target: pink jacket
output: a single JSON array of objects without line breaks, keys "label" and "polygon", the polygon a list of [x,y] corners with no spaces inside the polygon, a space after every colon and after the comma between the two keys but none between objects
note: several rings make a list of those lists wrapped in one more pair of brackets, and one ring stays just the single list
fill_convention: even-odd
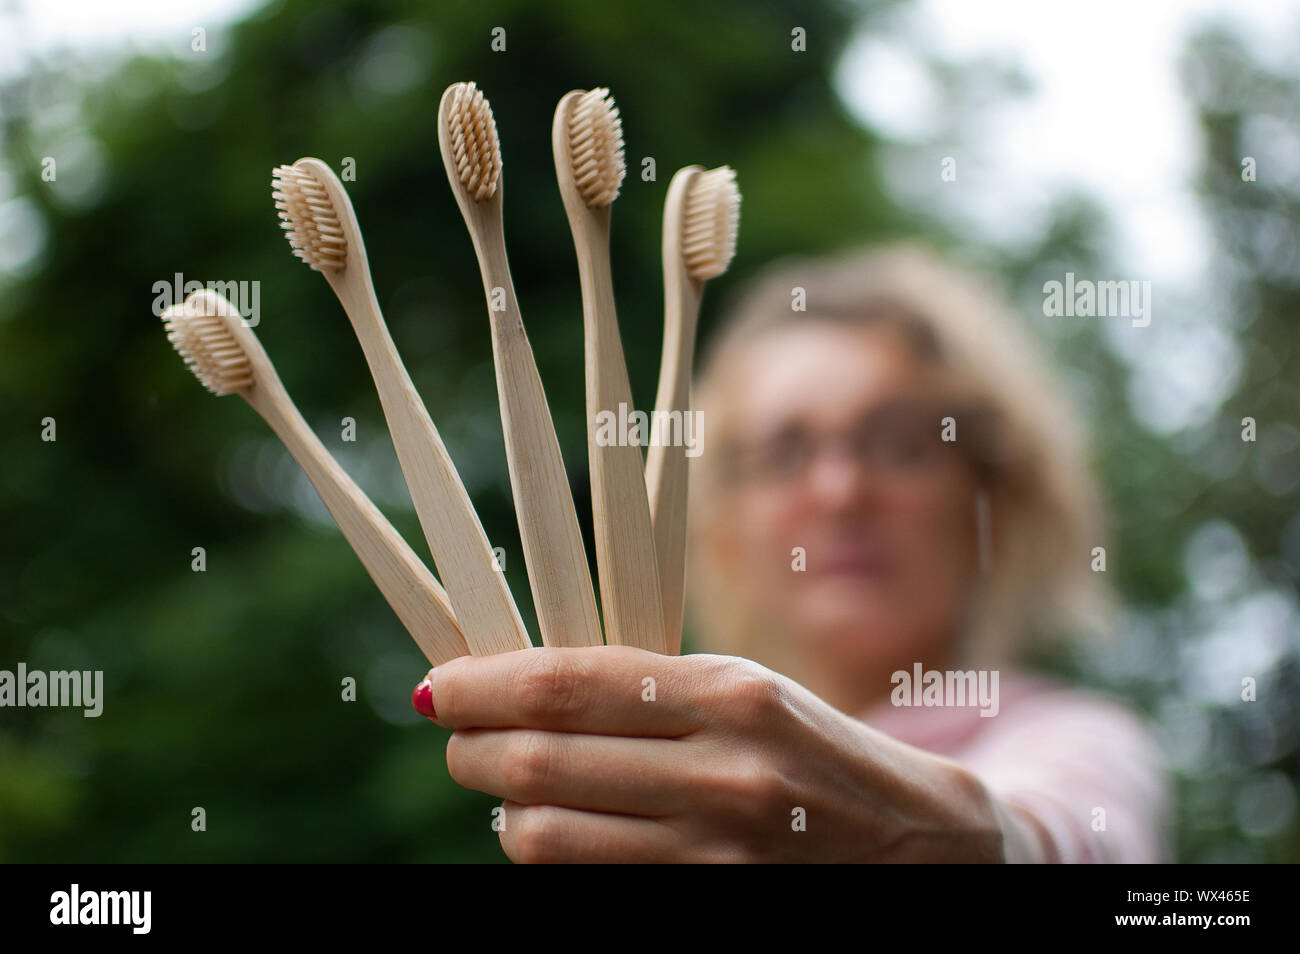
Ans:
[{"label": "pink jacket", "polygon": [[888,698],[862,715],[867,724],[907,744],[953,759],[974,771],[997,797],[1031,814],[1048,833],[1050,861],[1066,863],[1150,863],[1171,861],[1168,834],[1171,792],[1162,754],[1141,718],[1122,703],[1100,694],[1076,689],[1045,678],[1004,671],[1000,674],[998,714],[981,717],[979,707],[895,707]]}]

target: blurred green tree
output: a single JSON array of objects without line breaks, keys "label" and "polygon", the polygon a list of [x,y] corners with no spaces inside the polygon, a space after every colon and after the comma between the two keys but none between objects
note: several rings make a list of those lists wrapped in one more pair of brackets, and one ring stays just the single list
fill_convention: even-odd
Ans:
[{"label": "blurred green tree", "polygon": [[[0,367],[1,661],[105,671],[106,705],[98,720],[69,711],[6,710],[0,725],[0,858],[31,860],[501,860],[488,797],[462,790],[448,779],[442,756],[446,735],[411,712],[408,693],[427,667],[270,431],[239,400],[212,400],[183,369],[151,311],[155,281],[260,281],[260,337],[302,410],[422,556],[427,556],[360,351],[325,283],[289,255],[270,202],[270,168],[308,154],[356,170],[350,189],[391,331],[462,472],[493,543],[506,547],[508,574],[528,623],[534,621],[510,498],[476,261],[437,156],[436,106],[446,84],[473,78],[492,100],[503,144],[506,224],[516,287],[580,502],[584,497],[582,330],[576,266],[554,177],[549,138],[554,105],[569,88],[610,86],[622,111],[630,172],[614,216],[613,264],[634,393],[641,404],[653,399],[661,323],[659,242],[662,201],[673,170],[691,163],[736,166],[746,198],[737,276],[775,255],[903,229],[872,168],[873,139],[848,120],[831,91],[831,68],[854,17],[839,3],[696,4],[686,16],[655,5],[286,1],[208,36],[204,52],[179,35],[170,56],[136,57],[118,65],[55,57],[36,60],[2,91],[5,163],[17,212],[31,219],[32,259],[0,276]],[[810,53],[791,51],[793,26],[807,29]],[[190,832],[193,807],[206,808],[207,832]],[[356,418],[357,443],[341,441],[342,418]],[[358,702],[340,701],[345,677],[357,679]],[[43,418],[56,419],[57,441],[40,441]],[[206,572],[191,571],[192,548],[206,549]],[[55,182],[40,177],[46,155],[59,160]],[[493,27],[505,28],[505,52],[492,51]]]},{"label": "blurred green tree", "polygon": [[[104,715],[7,709],[0,715],[0,859],[48,861],[501,861],[490,814],[497,800],[456,787],[442,762],[446,735],[417,717],[406,700],[426,666],[290,460],[241,401],[212,399],[181,366],[152,313],[154,282],[184,279],[260,282],[260,337],[308,419],[421,554],[427,556],[360,351],[328,287],[288,253],[270,202],[270,168],[308,154],[356,172],[347,186],[365,231],[375,283],[395,340],[464,477],[531,627],[533,618],[510,498],[477,265],[437,156],[435,111],[444,86],[473,78],[491,99],[503,142],[506,230],[520,300],[580,504],[586,499],[581,315],[576,266],[554,178],[548,137],[555,103],[569,88],[610,86],[622,111],[630,171],[614,215],[613,275],[635,399],[652,399],[660,342],[660,215],[668,179],[683,164],[733,165],[744,196],[738,259],[705,299],[704,336],[729,288],[776,257],[908,234],[971,253],[928,208],[898,208],[881,178],[884,142],[848,118],[831,85],[837,58],[855,27],[884,30],[888,3],[700,2],[684,14],[653,4],[483,2],[472,6],[397,0],[284,0],[208,36],[203,52],[178,35],[169,54],[119,60],[44,55],[0,85],[0,236],[0,496],[0,665],[105,671]],[[1295,860],[1300,854],[1295,802],[1299,684],[1295,650],[1266,672],[1257,708],[1213,703],[1189,690],[1190,652],[1234,626],[1229,611],[1296,600],[1300,545],[1297,511],[1296,177],[1278,181],[1286,156],[1261,157],[1258,182],[1243,183],[1240,162],[1259,142],[1295,142],[1296,77],[1258,67],[1228,33],[1206,31],[1188,48],[1187,83],[1206,138],[1201,190],[1216,236],[1227,305],[1220,329],[1241,356],[1235,386],[1220,410],[1185,433],[1155,434],[1133,414],[1133,370],[1092,326],[1050,341],[1083,396],[1114,515],[1118,554],[1113,576],[1135,611],[1131,658],[1054,659],[1043,664],[1133,697],[1164,725],[1181,783],[1176,845],[1183,860]],[[1089,197],[1065,194],[1038,240],[1017,250],[973,249],[1029,309],[1041,304],[1041,283],[1065,270],[1123,272],[1110,257],[1105,218]],[[1207,602],[1179,554],[1224,529],[1251,557],[1246,583]],[[979,65],[936,64],[949,114],[974,129],[963,90],[994,97]],[[1261,828],[1259,805],[1287,804],[1291,812]],[[1258,444],[1239,441],[1243,416],[1259,421]],[[190,831],[192,808],[206,809],[207,832]],[[793,27],[807,30],[807,53],[790,49]],[[341,440],[343,417],[357,420],[357,443]],[[193,547],[206,549],[206,571],[191,570]],[[41,441],[43,419],[56,420],[57,441]],[[357,702],[341,699],[346,678],[357,680]],[[58,161],[54,182],[41,177],[46,156]]]}]

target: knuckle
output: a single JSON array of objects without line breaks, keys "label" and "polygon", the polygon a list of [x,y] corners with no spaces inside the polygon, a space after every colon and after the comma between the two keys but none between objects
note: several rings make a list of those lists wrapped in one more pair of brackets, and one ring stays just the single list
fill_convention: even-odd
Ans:
[{"label": "knuckle", "polygon": [[748,760],[742,760],[731,764],[713,787],[713,803],[709,814],[714,818],[713,837],[709,839],[707,858],[710,862],[747,863],[772,860],[774,847],[783,841],[783,836],[789,829],[791,802],[790,795],[779,773]]},{"label": "knuckle", "polygon": [[552,755],[549,737],[546,733],[529,731],[518,733],[520,739],[507,748],[505,763],[502,768],[503,779],[512,800],[527,802],[541,799],[544,795],[552,766]]},{"label": "knuckle", "polygon": [[782,778],[775,768],[757,760],[747,760],[736,769],[735,787],[742,800],[746,804],[760,817],[765,817],[773,811],[781,806],[785,799],[785,788]]},{"label": "knuckle", "polygon": [[784,776],[775,767],[767,766],[753,774],[750,780],[750,787],[755,803],[763,808],[765,816],[770,812],[773,816],[784,824],[788,821],[788,814],[792,807],[791,790]]},{"label": "knuckle", "polygon": [[726,691],[728,706],[739,718],[760,718],[773,716],[782,709],[785,703],[785,690],[776,674],[755,663],[744,661],[744,663],[735,667],[728,677]]},{"label": "knuckle", "polygon": [[540,807],[524,807],[515,808],[510,814],[510,827],[503,831],[502,846],[512,861],[522,864],[532,864],[547,863],[555,858],[558,845],[556,828],[553,814]]},{"label": "knuckle", "polygon": [[533,718],[542,718],[580,714],[587,706],[587,696],[581,663],[558,652],[541,652],[530,663],[521,677],[519,688],[520,703],[526,715]]},{"label": "knuckle", "polygon": [[756,758],[743,758],[730,763],[714,780],[712,787],[716,802],[720,810],[749,826],[769,821],[781,821],[781,813],[789,794],[783,778],[776,768]]}]

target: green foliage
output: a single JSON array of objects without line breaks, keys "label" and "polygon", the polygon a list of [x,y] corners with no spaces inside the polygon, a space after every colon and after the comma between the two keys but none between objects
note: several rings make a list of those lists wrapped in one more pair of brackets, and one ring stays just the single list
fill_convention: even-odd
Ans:
[{"label": "green foliage", "polygon": [[[131,59],[97,80],[87,62],[47,60],[4,91],[5,151],[14,191],[36,206],[48,232],[42,254],[23,274],[0,276],[0,515],[0,660],[50,668],[104,669],[106,704],[98,720],[71,710],[5,710],[0,732],[0,858],[64,860],[500,860],[489,797],[459,789],[445,773],[445,735],[412,712],[408,694],[428,667],[261,420],[237,398],[213,399],[184,370],[152,313],[153,283],[173,279],[260,281],[259,336],[301,409],[422,555],[427,557],[367,370],[347,321],[322,279],[289,255],[270,200],[271,167],[309,154],[357,169],[348,188],[364,229],[376,288],[397,344],[468,485],[492,541],[507,548],[509,577],[530,628],[534,618],[510,498],[478,268],[438,156],[435,120],[439,94],[449,83],[473,78],[491,99],[503,141],[506,224],[515,283],[580,502],[585,488],[581,311],[576,266],[552,167],[550,129],[555,102],[572,87],[610,86],[623,113],[630,172],[614,216],[613,263],[631,375],[639,405],[653,399],[661,330],[660,223],[667,181],[682,164],[734,165],[746,197],[736,276],[776,255],[900,227],[871,171],[872,143],[836,107],[828,76],[850,12],[830,5],[700,3],[687,19],[656,5],[290,1],[209,36],[205,54],[178,36],[172,57]],[[58,135],[51,114],[98,144],[103,176],[89,198],[69,192],[90,167],[61,162],[55,183],[41,181],[41,161]],[[792,23],[807,27],[816,55],[790,53]],[[341,417],[357,418],[358,444],[339,441]],[[208,831],[190,832],[192,807],[206,808]],[[358,680],[358,702],[339,700],[345,676]],[[40,421],[55,417],[58,441],[40,442]],[[506,28],[507,52],[490,51],[492,27]],[[194,546],[206,548],[207,572],[190,571]],[[641,181],[643,156],[656,158],[657,181]],[[860,187],[844,197],[835,184],[849,179]]]},{"label": "green foliage", "polygon": [[[730,288],[775,258],[909,233],[960,248],[929,208],[897,208],[879,174],[883,143],[847,118],[830,85],[838,53],[852,29],[893,4],[696,2],[687,17],[657,4],[283,0],[208,38],[207,53],[178,36],[170,54],[102,64],[51,56],[0,88],[5,173],[40,253],[0,280],[0,666],[104,670],[104,715],[93,720],[72,709],[0,712],[0,861],[417,861],[502,860],[489,813],[498,801],[455,786],[442,761],[447,734],[417,717],[407,700],[426,665],[265,424],[237,398],[213,399],[185,372],[152,313],[153,283],[172,279],[260,281],[260,337],[301,409],[421,555],[427,557],[365,364],[345,318],[323,280],[289,255],[270,202],[270,169],[309,154],[357,170],[348,188],[364,229],[374,280],[395,340],[465,479],[491,539],[508,551],[508,574],[529,627],[534,621],[510,498],[478,269],[437,153],[435,110],[443,87],[472,78],[491,99],[503,142],[506,224],[514,281],[586,523],[581,314],[577,271],[549,154],[553,105],[568,89],[610,86],[623,113],[629,174],[614,214],[613,267],[634,396],[641,407],[652,399],[660,347],[660,220],[667,181],[682,164],[733,165],[744,196],[738,259],[705,299],[704,336]],[[1153,435],[1133,415],[1132,372],[1092,327],[1050,341],[1082,390],[1115,520],[1114,580],[1136,610],[1131,659],[1054,660],[1052,665],[1135,698],[1167,727],[1200,728],[1165,738],[1180,775],[1176,848],[1184,860],[1294,860],[1300,853],[1296,812],[1276,837],[1245,831],[1241,795],[1297,776],[1295,650],[1262,678],[1258,708],[1217,704],[1188,692],[1188,653],[1221,630],[1233,602],[1266,591],[1295,601],[1300,556],[1295,465],[1300,404],[1294,329],[1298,291],[1284,234],[1296,218],[1296,184],[1241,183],[1239,162],[1260,119],[1295,124],[1296,81],[1254,66],[1227,34],[1205,33],[1188,51],[1188,80],[1207,144],[1200,190],[1211,212],[1241,371],[1223,409],[1189,433]],[[1086,196],[1063,195],[1038,240],[1012,254],[978,250],[1031,309],[1044,281],[1069,269],[1127,275],[1111,258],[1105,219]],[[1209,603],[1190,594],[1181,554],[1190,537],[1213,520],[1236,527],[1252,561],[1248,584]],[[947,112],[971,134],[970,101],[1010,94],[977,65],[936,64]],[[1240,446],[1239,419],[1260,421],[1260,444]],[[41,180],[42,157],[63,156],[55,183]],[[790,52],[791,26],[807,28],[808,53]],[[357,419],[358,444],[340,441],[341,418]],[[206,809],[207,832],[189,831],[193,807]],[[39,440],[44,417],[56,418],[58,441]],[[207,571],[191,571],[191,549],[205,547]],[[505,28],[507,52],[491,51],[492,28]],[[340,700],[345,677],[357,680],[357,702]],[[655,158],[657,180],[641,180],[642,158]],[[1221,676],[1234,686],[1244,669],[1234,663]]]}]

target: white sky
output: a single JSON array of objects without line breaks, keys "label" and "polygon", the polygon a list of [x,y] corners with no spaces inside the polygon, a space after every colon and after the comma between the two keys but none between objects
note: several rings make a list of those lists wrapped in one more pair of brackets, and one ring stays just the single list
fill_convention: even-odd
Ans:
[{"label": "white sky", "polygon": [[172,46],[178,53],[188,48],[192,28],[212,29],[262,5],[260,0],[0,0],[0,12],[7,6],[21,11],[20,30],[11,35],[8,28],[15,20],[4,18],[5,31],[0,31],[0,77],[21,65],[23,49],[45,51],[61,46],[76,48],[131,47],[156,49]]},{"label": "white sky", "polygon": [[[1035,234],[1047,201],[1067,185],[1094,194],[1111,211],[1119,243],[1117,257],[1144,279],[1183,283],[1200,273],[1209,243],[1188,188],[1199,153],[1193,118],[1179,87],[1177,60],[1192,29],[1208,19],[1224,19],[1240,27],[1254,50],[1275,63],[1292,51],[1300,23],[1300,6],[1277,0],[1096,0],[1086,3],[1006,0],[984,4],[965,0],[922,0],[900,12],[900,25],[922,50],[958,60],[999,55],[1020,64],[1036,88],[1025,98],[999,109],[991,126],[968,138],[979,162],[965,164],[958,155],[958,183],[965,165],[975,170],[976,187],[938,191],[983,235],[1010,240]],[[841,63],[840,88],[852,111],[889,135],[918,142],[930,133],[936,98],[915,58],[898,43],[878,44],[863,36]],[[938,179],[938,162],[924,170],[931,182]]]}]

